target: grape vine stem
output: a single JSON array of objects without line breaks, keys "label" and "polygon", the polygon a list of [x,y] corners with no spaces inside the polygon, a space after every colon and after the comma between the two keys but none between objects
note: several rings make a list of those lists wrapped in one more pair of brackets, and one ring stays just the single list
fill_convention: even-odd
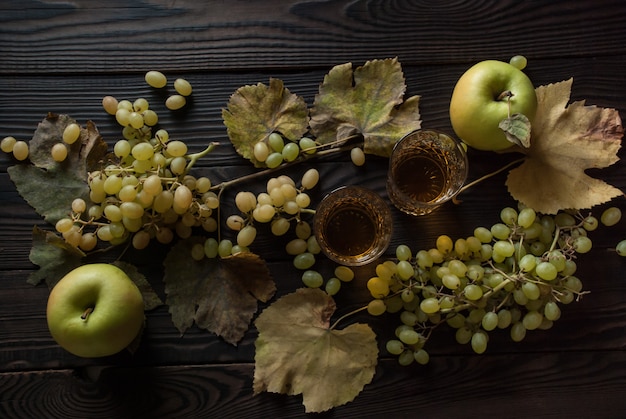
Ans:
[{"label": "grape vine stem", "polygon": [[526,157],[522,157],[522,158],[515,160],[496,170],[473,181],[465,185],[460,189],[458,193],[451,201],[455,204],[459,204],[463,201],[457,198],[459,194],[463,193],[468,189],[483,181],[500,173],[515,165],[524,161]]}]

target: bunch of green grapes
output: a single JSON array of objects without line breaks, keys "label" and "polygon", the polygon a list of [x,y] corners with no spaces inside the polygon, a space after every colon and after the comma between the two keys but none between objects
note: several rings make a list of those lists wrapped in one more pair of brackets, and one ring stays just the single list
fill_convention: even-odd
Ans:
[{"label": "bunch of green grapes", "polygon": [[303,137],[297,141],[286,140],[283,136],[276,132],[273,132],[266,138],[256,143],[253,149],[253,154],[256,161],[263,164],[269,168],[275,168],[279,166],[284,162],[293,162],[302,154],[315,154],[317,150],[317,145],[315,141],[308,137]]},{"label": "bunch of green grapes", "polygon": [[591,250],[593,244],[587,233],[596,229],[599,223],[596,217],[579,213],[561,212],[553,216],[536,214],[531,208],[516,209],[508,206],[501,211],[500,220],[489,228],[477,227],[472,236],[454,240],[446,235],[439,236],[433,248],[413,253],[407,245],[401,245],[396,248],[396,259],[382,262],[376,266],[376,275],[368,280],[367,285],[373,299],[366,308],[371,315],[380,315],[386,312],[399,314],[400,324],[395,331],[395,337],[386,343],[387,352],[397,356],[402,365],[428,362],[429,356],[424,346],[433,330],[444,323],[455,329],[457,343],[470,345],[475,353],[483,353],[487,348],[490,333],[497,329],[508,329],[511,339],[516,342],[523,340],[528,331],[550,328],[561,315],[561,305],[573,302],[585,294],[581,280],[576,275],[576,256]]},{"label": "bunch of green grapes", "polygon": [[[110,95],[103,99],[103,106],[108,113],[114,116],[122,128],[122,138],[115,143],[113,148],[114,160],[100,170],[89,172],[87,182],[89,189],[89,202],[79,198],[72,203],[72,213],[56,222],[56,230],[70,243],[86,251],[94,249],[99,241],[116,245],[131,240],[136,249],[143,249],[154,239],[161,243],[170,243],[175,236],[185,238],[191,235],[193,227],[200,226],[211,232],[217,230],[217,222],[212,213],[220,206],[217,194],[211,190],[211,181],[206,177],[195,177],[188,172],[195,162],[212,149],[213,144],[200,153],[190,154],[187,145],[182,141],[170,139],[168,131],[159,128],[153,135],[152,129],[158,123],[158,115],[150,108],[147,99],[140,98],[132,102],[127,100],[118,101]],[[69,144],[77,140],[80,134],[80,127],[73,122],[64,129],[63,140]],[[55,147],[51,148],[53,159],[60,161],[55,155]]]},{"label": "bunch of green grapes", "polygon": [[[224,238],[218,243],[216,239],[211,238],[205,243],[206,257],[212,258],[218,256],[224,257],[242,251],[248,251],[255,240],[257,235],[257,223],[265,224],[270,223],[270,232],[276,236],[284,236],[291,228],[292,223],[296,223],[295,230],[297,237],[306,239],[312,237],[310,224],[302,218],[302,213],[313,213],[310,207],[311,199],[307,191],[315,187],[319,180],[319,172],[315,169],[309,169],[302,177],[299,188],[294,179],[286,175],[270,178],[267,183],[266,191],[256,194],[250,191],[239,191],[235,197],[235,204],[240,213],[231,215],[226,220],[226,225],[231,231],[236,232],[236,242]],[[214,252],[222,246],[222,252]],[[198,250],[198,257],[202,256]]]}]

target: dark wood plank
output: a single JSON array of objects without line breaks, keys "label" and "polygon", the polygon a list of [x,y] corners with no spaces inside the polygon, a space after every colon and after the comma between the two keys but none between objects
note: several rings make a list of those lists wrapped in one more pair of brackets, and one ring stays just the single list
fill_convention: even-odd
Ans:
[{"label": "dark wood plank", "polygon": [[590,2],[555,1],[547,3],[504,1],[453,1],[436,3],[423,1],[316,1],[294,0],[266,2],[222,1],[196,2],[192,1],[127,3],[119,1],[101,2],[79,2],[51,5],[41,1],[4,1],[0,9],[4,18],[0,34],[0,50],[5,57],[0,72],[18,74],[37,72],[45,66],[47,73],[136,72],[138,68],[150,67],[172,70],[217,70],[232,69],[325,67],[346,61],[363,61],[373,56],[398,56],[408,63],[424,64],[474,61],[477,56],[499,56],[503,53],[523,53],[533,58],[611,55],[622,49],[624,36],[621,25],[626,17],[626,9],[620,0],[605,0]]}]

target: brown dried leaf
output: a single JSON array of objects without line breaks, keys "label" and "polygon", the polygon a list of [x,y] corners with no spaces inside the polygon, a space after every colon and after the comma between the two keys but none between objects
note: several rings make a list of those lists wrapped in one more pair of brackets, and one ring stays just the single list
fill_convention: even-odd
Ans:
[{"label": "brown dried leaf", "polygon": [[194,243],[204,243],[204,238],[192,237],[174,245],[164,260],[164,276],[166,301],[174,323],[182,335],[195,322],[199,328],[206,329],[215,333],[231,344],[236,345],[248,329],[252,318],[257,309],[257,301],[266,302],[274,295],[276,288],[266,264],[259,256],[251,253],[241,253],[225,258],[205,259],[198,261],[191,259],[191,249]]},{"label": "brown dried leaf", "polygon": [[403,136],[409,132],[420,128],[421,124],[419,109],[419,96],[413,96],[402,102],[406,87],[400,62],[395,58],[391,59],[369,61],[353,70],[351,62],[333,67],[325,77],[315,98],[311,113],[310,129],[320,144],[328,144],[338,141],[338,146],[348,141],[352,135],[361,134],[364,138],[364,149],[366,153],[388,157],[394,144]]},{"label": "brown dried leaf", "polygon": [[586,105],[581,100],[568,105],[573,79],[569,80],[537,88],[538,106],[537,113],[532,127],[530,147],[521,151],[527,154],[524,162],[518,167],[510,171],[506,183],[511,194],[514,198],[541,213],[554,214],[563,209],[585,209],[608,201],[615,197],[624,194],[620,190],[600,180],[588,176],[584,170],[591,168],[603,168],[611,165],[618,161],[617,153],[620,148],[623,129],[618,110]]},{"label": "brown dried leaf", "polygon": [[262,84],[242,86],[230,97],[227,109],[222,109],[222,116],[229,137],[237,152],[243,157],[250,160],[258,167],[264,167],[264,165],[256,160],[253,153],[254,145],[260,141],[265,141],[272,132],[279,132],[284,137],[292,141],[297,141],[306,133],[308,125],[308,109],[304,99],[290,92],[279,79],[271,78],[268,85]]},{"label": "brown dried leaf", "polygon": [[255,322],[259,335],[256,341],[255,368],[253,387],[255,394],[264,391],[292,395],[302,394],[306,412],[321,412],[352,401],[373,378],[378,354],[376,336],[366,324],[352,324],[341,330],[329,329],[330,319],[335,310],[335,302],[329,295],[318,289],[299,289],[295,292],[282,297],[261,313]]}]

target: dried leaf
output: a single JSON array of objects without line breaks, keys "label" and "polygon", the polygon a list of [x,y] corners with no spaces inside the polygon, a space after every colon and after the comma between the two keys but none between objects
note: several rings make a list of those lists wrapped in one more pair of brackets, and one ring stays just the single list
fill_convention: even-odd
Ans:
[{"label": "dried leaf", "polygon": [[148,311],[160,306],[164,304],[163,303],[143,274],[141,274],[135,266],[127,262],[121,261],[114,261],[112,264],[123,270],[136,285],[139,289],[141,291],[144,303],[144,310]]},{"label": "dried leaf", "polygon": [[624,194],[620,190],[600,180],[588,176],[584,170],[591,168],[604,168],[618,161],[617,153],[621,146],[623,127],[617,110],[584,105],[584,101],[578,101],[568,105],[572,83],[572,78],[566,81],[537,88],[538,106],[537,113],[532,127],[530,148],[521,151],[527,154],[524,162],[510,172],[506,183],[511,194],[514,198],[541,213],[554,214],[563,209],[585,209],[606,202],[615,197]]},{"label": "dried leaf", "polygon": [[507,118],[506,118],[499,123],[499,128],[503,130],[506,137],[510,142],[521,147],[526,148],[530,147],[531,125],[530,121],[524,114],[514,114]]},{"label": "dried leaf", "polygon": [[29,256],[32,263],[39,266],[40,269],[30,274],[27,282],[33,285],[37,285],[44,281],[50,290],[57,282],[70,271],[81,265],[82,260],[85,255],[81,250],[65,242],[65,240],[53,233],[35,226],[33,230],[32,247]]},{"label": "dried leaf", "polygon": [[194,243],[204,243],[205,238],[193,237],[175,244],[166,257],[164,263],[165,270],[164,275],[166,301],[174,323],[182,335],[195,322],[197,326],[215,333],[231,344],[236,345],[248,329],[252,318],[257,309],[257,301],[266,302],[274,295],[276,288],[265,262],[257,255],[250,253],[239,253],[227,258],[205,259],[198,261],[191,259],[191,249]]},{"label": "dried leaf", "polygon": [[402,102],[406,87],[400,63],[395,59],[390,59],[369,61],[353,71],[351,62],[333,67],[325,77],[315,98],[311,113],[310,129],[319,143],[326,144],[338,141],[338,146],[348,141],[352,135],[361,134],[364,138],[364,151],[368,153],[388,157],[394,144],[409,132],[420,128],[419,97],[413,96]]},{"label": "dried leaf", "polygon": [[366,324],[352,324],[341,330],[329,329],[329,321],[335,310],[335,302],[329,295],[318,289],[299,289],[295,292],[282,297],[261,313],[255,322],[259,334],[256,341],[255,368],[253,387],[255,394],[264,391],[292,395],[302,394],[306,412],[321,412],[352,401],[373,378],[378,354],[375,334]]},{"label": "dried leaf", "polygon": [[290,92],[279,79],[271,78],[269,82],[269,86],[261,83],[240,87],[230,98],[227,109],[222,109],[222,116],[229,137],[237,152],[243,157],[250,160],[258,167],[265,166],[256,160],[253,153],[254,145],[260,141],[265,141],[272,132],[279,132],[284,137],[292,141],[297,141],[305,134],[308,128],[308,111],[306,102],[300,97]]},{"label": "dried leaf", "polygon": [[29,144],[29,159],[32,164],[19,164],[8,168],[8,172],[20,195],[47,221],[53,224],[61,218],[66,217],[70,210],[72,200],[79,197],[88,201],[89,191],[87,183],[87,172],[93,168],[106,154],[107,146],[92,122],[88,122],[86,128],[82,128],[80,137],[75,143],[68,147],[68,156],[66,160],[60,163],[54,161],[51,156],[50,150],[53,145],[62,141],[63,132],[66,126],[76,121],[66,115],[49,114],[38,126]]}]

